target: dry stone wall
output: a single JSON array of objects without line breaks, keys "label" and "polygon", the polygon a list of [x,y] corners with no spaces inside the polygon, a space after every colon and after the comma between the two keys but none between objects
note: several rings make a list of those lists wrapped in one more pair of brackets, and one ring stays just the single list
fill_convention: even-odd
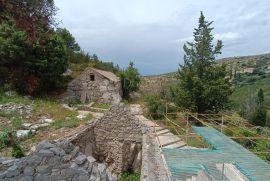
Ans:
[{"label": "dry stone wall", "polygon": [[79,152],[79,148],[70,143],[65,141],[51,143],[44,141],[37,146],[35,151],[30,155],[21,159],[14,159],[0,158],[0,181],[15,181],[13,180],[22,181],[52,181],[57,180],[78,181],[105,181],[109,179],[106,173],[106,169],[105,165],[97,162],[93,157],[84,155]]},{"label": "dry stone wall", "polygon": [[[113,81],[106,78],[102,75],[98,73],[91,69],[89,69],[80,75],[80,76],[69,83],[66,95],[66,98],[71,99],[77,99],[83,101],[81,102],[87,101],[91,101],[99,103],[117,104],[120,103],[121,99],[121,82],[119,81]],[[91,82],[90,74],[94,75],[94,81],[92,80]]]},{"label": "dry stone wall", "polygon": [[91,155],[101,162],[104,162],[108,168],[111,174],[111,179],[114,180],[124,171],[131,168],[136,170],[140,170],[141,162],[141,152],[142,140],[143,134],[147,132],[148,130],[135,115],[131,114],[131,112],[125,105],[121,104],[120,105],[112,107],[101,119],[97,120],[88,128],[83,131],[77,135],[72,139],[72,143],[80,147],[80,149],[83,153],[87,155]]}]

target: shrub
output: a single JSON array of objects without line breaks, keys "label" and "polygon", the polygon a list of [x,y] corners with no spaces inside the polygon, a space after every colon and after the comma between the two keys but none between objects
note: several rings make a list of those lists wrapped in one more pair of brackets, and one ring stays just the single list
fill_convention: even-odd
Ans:
[{"label": "shrub", "polygon": [[7,132],[1,132],[0,135],[0,150],[8,146],[8,137]]},{"label": "shrub", "polygon": [[120,78],[121,76],[122,90],[124,99],[125,98],[129,98],[129,93],[135,91],[137,91],[139,87],[140,81],[140,75],[138,71],[134,66],[133,62],[130,62],[130,63],[127,69],[122,72],[121,73]]},{"label": "shrub", "polygon": [[148,108],[151,115],[154,119],[162,118],[163,116],[164,113],[165,115],[166,107],[165,103],[162,99],[161,100],[159,96],[153,95],[151,96],[146,97],[146,103]]},{"label": "shrub", "polygon": [[270,149],[270,142],[267,140],[260,140],[256,141],[256,147],[252,150],[256,152],[262,152],[260,153],[259,153],[259,157],[263,159],[264,160],[270,161],[270,153],[265,152],[265,151]]},{"label": "shrub", "polygon": [[16,143],[12,148],[11,155],[12,157],[19,158],[26,156],[25,155],[23,151],[18,143]]},{"label": "shrub", "polygon": [[121,181],[139,181],[140,179],[140,174],[131,170],[125,172],[121,175],[120,180]]},{"label": "shrub", "polygon": [[265,126],[270,127],[270,110],[268,110],[266,116],[266,121]]}]

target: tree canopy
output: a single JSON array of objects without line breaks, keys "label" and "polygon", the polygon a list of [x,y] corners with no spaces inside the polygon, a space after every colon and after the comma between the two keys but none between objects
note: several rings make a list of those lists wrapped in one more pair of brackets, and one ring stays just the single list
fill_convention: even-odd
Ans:
[{"label": "tree canopy", "polygon": [[179,82],[178,86],[172,89],[172,94],[174,98],[175,103],[180,106],[186,109],[197,112],[201,113],[206,112],[217,112],[225,107],[224,106],[228,101],[228,97],[231,93],[231,86],[227,78],[225,78],[226,74],[225,67],[217,64],[215,60],[216,56],[221,53],[222,46],[223,47],[221,39],[217,41],[216,45],[213,45],[214,38],[212,34],[213,29],[211,26],[213,22],[206,21],[204,16],[202,12],[199,19],[198,28],[195,28],[193,33],[194,41],[185,43],[183,48],[185,53],[184,58],[184,64],[179,67],[178,74]]},{"label": "tree canopy", "polygon": [[67,50],[65,46],[65,42],[58,34],[54,32],[54,25],[56,21],[54,16],[56,12],[53,0],[33,0],[23,1],[19,0],[9,1],[0,0],[0,7],[0,63],[1,67],[0,84],[10,84],[17,90],[22,93],[31,94],[35,94],[42,91],[47,91],[53,89],[61,79],[61,75],[66,71],[68,64]]},{"label": "tree canopy", "polygon": [[132,62],[130,62],[129,65],[126,70],[122,71],[121,74],[121,79],[123,95],[124,98],[129,98],[129,93],[134,92],[132,91],[137,91],[139,87],[140,81],[140,75],[137,69],[137,68],[134,67],[134,63]]}]

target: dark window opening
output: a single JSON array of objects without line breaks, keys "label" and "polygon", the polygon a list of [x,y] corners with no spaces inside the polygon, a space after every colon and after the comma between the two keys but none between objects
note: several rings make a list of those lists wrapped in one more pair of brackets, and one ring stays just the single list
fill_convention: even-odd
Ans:
[{"label": "dark window opening", "polygon": [[94,74],[90,74],[90,81],[95,81],[95,75]]}]

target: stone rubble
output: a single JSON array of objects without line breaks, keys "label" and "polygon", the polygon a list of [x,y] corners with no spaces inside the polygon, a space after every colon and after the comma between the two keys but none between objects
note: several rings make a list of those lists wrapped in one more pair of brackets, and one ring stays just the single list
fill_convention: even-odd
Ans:
[{"label": "stone rubble", "polygon": [[23,139],[27,137],[30,133],[35,134],[36,132],[36,130],[17,130],[16,133],[16,137],[20,139]]},{"label": "stone rubble", "polygon": [[23,181],[33,180],[42,181],[52,180],[85,181],[107,181],[108,178],[105,165],[97,162],[93,157],[84,155],[80,153],[78,147],[76,147],[72,144],[66,141],[56,142],[51,143],[47,141],[44,141],[37,145],[35,151],[30,155],[26,157],[20,159],[4,158],[0,158],[0,181],[12,181],[16,180]]},{"label": "stone rubble", "polygon": [[31,115],[32,111],[32,109],[31,105],[18,104],[14,103],[6,103],[8,104],[4,104],[0,105],[0,112],[8,112],[10,113],[15,112],[22,115],[23,114],[27,115]]}]

